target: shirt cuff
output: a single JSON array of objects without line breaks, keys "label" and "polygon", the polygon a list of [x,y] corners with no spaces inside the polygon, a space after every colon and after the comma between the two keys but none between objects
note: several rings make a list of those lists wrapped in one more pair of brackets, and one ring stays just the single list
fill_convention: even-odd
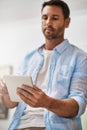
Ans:
[{"label": "shirt cuff", "polygon": [[81,116],[84,112],[86,107],[86,101],[84,100],[85,99],[80,96],[75,96],[71,97],[73,96],[69,97],[73,99],[78,103],[79,107],[79,109],[78,113],[76,117],[77,117]]}]

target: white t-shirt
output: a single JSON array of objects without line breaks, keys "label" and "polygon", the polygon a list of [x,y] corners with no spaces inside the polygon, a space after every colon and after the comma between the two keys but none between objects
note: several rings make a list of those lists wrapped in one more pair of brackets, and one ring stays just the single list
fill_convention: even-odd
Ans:
[{"label": "white t-shirt", "polygon": [[[25,114],[21,117],[20,122],[20,126],[19,124],[18,129],[30,127],[44,127],[45,125],[44,126],[43,114],[44,108],[36,108],[30,107],[28,104],[27,107],[24,112]],[[44,50],[46,49],[43,50],[44,54],[44,63],[38,75],[36,85],[39,87],[45,92],[47,85],[48,79],[48,75],[49,67],[50,59],[52,52],[52,50]]]}]

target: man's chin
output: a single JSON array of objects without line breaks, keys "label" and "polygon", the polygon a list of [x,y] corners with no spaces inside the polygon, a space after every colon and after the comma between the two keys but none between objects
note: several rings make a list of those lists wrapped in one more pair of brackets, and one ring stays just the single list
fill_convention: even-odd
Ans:
[{"label": "man's chin", "polygon": [[54,37],[50,35],[48,36],[49,35],[45,35],[45,38],[48,40],[54,40],[58,38],[56,37]]},{"label": "man's chin", "polygon": [[53,38],[49,36],[46,36],[44,37],[48,40],[52,40]]}]

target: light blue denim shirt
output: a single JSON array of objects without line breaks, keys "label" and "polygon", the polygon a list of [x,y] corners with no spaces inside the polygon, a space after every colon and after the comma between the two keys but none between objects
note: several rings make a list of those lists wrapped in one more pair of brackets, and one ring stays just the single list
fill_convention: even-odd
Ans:
[{"label": "light blue denim shirt", "polygon": [[[46,93],[52,97],[56,98],[57,99],[63,99],[72,98],[76,100],[79,106],[79,111],[76,117],[71,118],[67,118],[61,117],[50,111],[46,110],[44,112],[44,120],[46,128],[46,130],[82,130],[80,118],[81,114],[83,114],[84,111],[86,106],[87,100],[87,54],[78,48],[68,42],[68,40],[64,40],[61,44],[55,47],[52,54],[50,66],[49,71],[49,77],[47,91]],[[37,79],[37,76],[40,70],[43,65],[44,61],[43,52],[43,45],[39,48],[28,54],[24,59],[19,69],[19,72],[17,72],[21,75],[31,75],[33,80],[33,83],[35,83]],[[25,109],[25,107],[23,108],[24,107],[18,107],[15,113],[11,124],[8,130],[14,130],[18,127],[16,126],[20,123],[14,123],[18,121],[19,121],[20,117],[23,113],[23,109]],[[19,103],[19,106],[22,104],[20,103]]]}]

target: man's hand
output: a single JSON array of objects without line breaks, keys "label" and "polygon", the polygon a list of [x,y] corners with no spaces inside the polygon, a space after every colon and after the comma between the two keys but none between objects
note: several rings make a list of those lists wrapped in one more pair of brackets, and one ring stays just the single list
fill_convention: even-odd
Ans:
[{"label": "man's hand", "polygon": [[0,81],[0,92],[1,102],[8,108],[12,108],[16,106],[17,106],[18,103],[16,102],[12,102],[10,99],[7,89],[6,85],[1,79]]},{"label": "man's hand", "polygon": [[24,102],[32,107],[40,107],[47,108],[47,104],[48,96],[40,89],[34,85],[33,87],[28,86],[26,85],[22,85],[21,88],[19,88],[17,89],[17,93]]}]

